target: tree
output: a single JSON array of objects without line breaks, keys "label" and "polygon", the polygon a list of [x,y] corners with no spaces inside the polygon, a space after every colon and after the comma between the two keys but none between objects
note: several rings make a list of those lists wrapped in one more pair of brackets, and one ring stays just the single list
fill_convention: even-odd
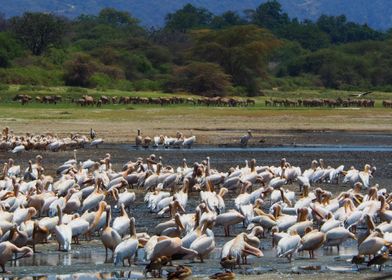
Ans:
[{"label": "tree", "polygon": [[228,89],[231,85],[230,76],[224,73],[223,69],[218,65],[213,63],[199,62],[193,62],[187,65],[175,68],[172,78],[166,85],[166,89],[171,92],[181,91],[185,91],[204,96],[223,96],[227,94]]},{"label": "tree", "polygon": [[4,14],[2,13],[0,13],[0,32],[5,31],[7,27],[7,21]]},{"label": "tree", "polygon": [[55,45],[60,43],[64,34],[65,28],[65,20],[59,17],[50,14],[25,12],[22,17],[15,17],[10,20],[12,29],[16,35],[32,53],[34,55],[40,55],[51,45]]},{"label": "tree", "polygon": [[210,26],[211,24],[211,28],[216,29],[226,28],[227,27],[232,26],[245,24],[245,20],[242,19],[238,14],[238,13],[232,11],[228,11],[219,16],[215,16],[212,20]]},{"label": "tree", "polygon": [[65,71],[64,78],[66,85],[73,86],[77,86],[86,87],[90,86],[90,78],[94,73],[97,67],[90,57],[88,55],[81,53],[77,53],[74,58],[66,62],[64,67]]},{"label": "tree", "polygon": [[300,22],[295,19],[288,24],[276,31],[282,37],[289,40],[299,42],[303,48],[314,51],[322,48],[330,46],[330,39],[328,35],[324,32],[320,30],[316,24],[310,21],[305,20],[304,22]]},{"label": "tree", "polygon": [[10,66],[11,62],[12,59],[15,58],[21,54],[22,50],[22,48],[11,34],[4,32],[0,32],[0,68],[2,68]]},{"label": "tree", "polygon": [[177,30],[183,32],[185,32],[190,29],[202,27],[205,27],[209,25],[212,19],[213,14],[204,8],[197,8],[190,4],[186,4],[182,9],[178,10],[174,13],[170,13],[166,16],[165,21],[165,28],[172,30]]},{"label": "tree", "polygon": [[345,15],[333,16],[321,15],[317,21],[317,25],[319,29],[329,35],[333,44],[342,43],[354,42],[358,41],[371,40],[383,40],[386,36],[382,33],[372,29],[366,25],[362,25],[352,22],[348,22]]},{"label": "tree", "polygon": [[127,12],[121,11],[111,8],[106,8],[101,10],[98,16],[98,20],[102,23],[111,25],[117,27],[127,27],[135,25],[138,23],[138,20],[134,18]]},{"label": "tree", "polygon": [[242,25],[220,30],[204,30],[194,33],[195,46],[191,49],[192,58],[219,64],[232,78],[234,85],[245,87],[249,95],[257,95],[259,91],[258,80],[266,76],[267,59],[269,54],[281,43],[273,35],[266,30],[253,25]]},{"label": "tree", "polygon": [[250,18],[251,22],[255,24],[271,30],[273,31],[282,27],[283,26],[289,24],[290,20],[287,14],[282,11],[282,6],[278,1],[274,0],[270,0],[263,4],[262,4],[253,11],[248,11]]}]

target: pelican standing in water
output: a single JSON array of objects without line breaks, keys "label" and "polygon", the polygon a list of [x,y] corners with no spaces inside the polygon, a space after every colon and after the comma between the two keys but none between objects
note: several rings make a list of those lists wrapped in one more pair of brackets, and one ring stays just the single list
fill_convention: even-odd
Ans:
[{"label": "pelican standing in water", "polygon": [[138,241],[136,233],[135,224],[135,219],[136,218],[132,217],[129,219],[130,227],[130,238],[127,239],[118,244],[119,245],[115,248],[114,255],[114,264],[118,266],[122,261],[124,266],[124,259],[128,258],[128,263],[130,267],[131,263],[131,259],[137,252],[139,242]]},{"label": "pelican standing in water", "polygon": [[[0,245],[0,265],[2,269],[1,273],[8,273],[5,269],[5,265],[9,260],[13,260],[18,259],[26,257],[31,257],[33,254],[33,250],[27,246],[19,248],[7,240],[6,242],[1,242]],[[13,259],[13,255],[17,253],[23,253],[23,255],[14,259]]]}]

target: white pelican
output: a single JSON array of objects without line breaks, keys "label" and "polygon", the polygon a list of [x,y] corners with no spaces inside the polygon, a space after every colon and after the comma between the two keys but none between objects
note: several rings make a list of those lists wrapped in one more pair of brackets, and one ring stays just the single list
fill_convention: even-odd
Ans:
[{"label": "white pelican", "polygon": [[301,238],[294,229],[287,237],[282,237],[284,238],[280,239],[277,245],[277,257],[281,258],[284,257],[288,258],[289,262],[291,262],[294,253],[296,253],[299,248],[301,244]]},{"label": "white pelican", "polygon": [[90,144],[90,146],[96,146],[94,147],[98,148],[98,145],[102,144],[104,142],[102,138],[96,138],[98,139],[94,139]]},{"label": "white pelican", "polygon": [[313,230],[309,227],[305,230],[305,235],[302,237],[301,244],[298,250],[299,252],[303,251],[307,251],[309,252],[309,256],[310,258],[314,258],[314,251],[321,247],[324,243],[326,238],[325,233],[318,231],[317,229]]},{"label": "white pelican", "polygon": [[137,238],[135,226],[135,218],[131,217],[129,220],[130,236],[131,237],[127,239],[118,244],[114,252],[114,263],[116,266],[122,262],[124,266],[124,259],[128,259],[128,263],[130,266],[131,262],[131,258],[136,254],[138,247],[139,242]]},{"label": "white pelican", "polygon": [[63,216],[61,208],[57,205],[57,211],[59,219],[58,221],[58,225],[55,226],[54,231],[58,245],[59,243],[58,249],[61,250],[67,251],[67,252],[71,250],[72,234],[72,229],[70,226],[63,223]]},{"label": "white pelican", "polygon": [[116,217],[113,222],[113,226],[112,224],[113,229],[117,231],[117,232],[120,236],[124,236],[125,234],[129,232],[130,218],[129,218],[127,213],[123,204],[121,206],[121,212],[120,216]]},{"label": "white pelican", "polygon": [[329,230],[326,234],[326,239],[325,246],[337,246],[339,252],[340,246],[341,244],[349,238],[356,240],[356,239],[355,235],[348,230],[343,227],[339,227]]},{"label": "white pelican", "polygon": [[[8,273],[5,269],[5,265],[8,261],[22,258],[27,257],[31,257],[33,254],[33,250],[27,246],[19,248],[7,240],[6,242],[1,242],[0,245],[0,265],[2,269],[2,273]],[[14,258],[14,255],[18,253],[22,253],[23,255],[16,258]]]},{"label": "white pelican", "polygon": [[233,225],[240,223],[243,221],[244,221],[245,217],[241,214],[238,212],[234,210],[229,210],[231,211],[221,214],[219,214],[216,218],[216,225],[223,225],[224,227],[225,237],[230,236],[230,226]]},{"label": "white pelican", "polygon": [[105,248],[105,261],[107,261],[108,253],[108,249],[110,249],[114,255],[114,253],[115,249],[120,242],[121,242],[121,238],[117,231],[110,227],[111,213],[111,207],[107,205],[106,210],[106,223],[101,235],[101,240]]}]

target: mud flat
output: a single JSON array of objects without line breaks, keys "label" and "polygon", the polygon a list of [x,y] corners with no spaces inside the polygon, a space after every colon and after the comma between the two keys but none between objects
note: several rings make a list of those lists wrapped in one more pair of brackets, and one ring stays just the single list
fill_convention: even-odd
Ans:
[{"label": "mud flat", "polygon": [[[242,149],[237,147],[197,146],[192,149],[165,149],[149,150],[139,149],[127,144],[106,144],[96,148],[80,149],[77,154],[79,161],[90,159],[96,160],[108,153],[112,154],[114,169],[119,170],[126,161],[141,157],[145,157],[152,153],[162,157],[164,163],[177,167],[185,157],[189,164],[201,160],[210,155],[212,167],[224,171],[232,166],[243,165],[246,159],[256,158],[258,165],[277,165],[283,156],[292,164],[300,166],[303,170],[309,167],[311,160],[323,158],[327,165],[336,166],[344,163],[347,168],[354,164],[359,170],[366,162],[377,167],[374,182],[392,191],[392,147],[386,145],[388,140],[382,140],[383,146],[376,145],[369,141],[356,145],[345,145],[346,149],[338,148],[342,145],[330,146],[301,144],[296,146],[273,146]],[[105,251],[98,237],[90,242],[82,241],[81,245],[73,245],[71,253],[56,252],[57,245],[53,241],[48,244],[38,246],[39,253],[30,258],[19,260],[16,267],[7,267],[12,271],[12,275],[0,275],[4,279],[82,279],[143,278],[143,271],[146,263],[143,259],[144,252],[140,249],[136,264],[129,267],[116,267],[111,263],[105,263]],[[309,260],[307,254],[299,254],[291,264],[285,259],[277,259],[275,250],[271,248],[271,238],[262,239],[261,247],[265,256],[259,259],[249,258],[250,265],[245,265],[235,271],[238,279],[312,279],[316,278],[321,279],[375,279],[382,276],[388,277],[392,275],[392,267],[389,262],[382,273],[363,264],[359,270],[349,262],[353,255],[357,254],[356,242],[348,241],[342,246],[340,251],[322,248],[316,251],[316,259]],[[0,152],[0,163],[12,156],[17,164],[21,164],[25,169],[27,161],[39,154],[43,155],[46,174],[55,175],[55,170],[60,164],[73,156],[73,151],[56,152],[40,151],[29,151],[16,156],[8,152]],[[175,261],[174,264],[184,263],[192,267],[193,273],[192,279],[207,279],[207,276],[222,271],[219,264],[220,251],[224,243],[231,239],[223,237],[223,228],[215,228],[217,248],[205,263],[191,263],[187,261]],[[142,190],[135,190],[137,197],[132,214],[136,219],[137,231],[147,231],[153,235],[155,225],[165,220],[150,213],[144,203]],[[191,192],[187,208],[193,210],[199,200],[199,194]],[[346,190],[349,186],[335,185],[319,185],[335,193]],[[226,200],[226,210],[234,207],[233,199],[237,194],[231,193]],[[243,231],[242,225],[237,225],[231,234],[236,234]],[[298,186],[294,184],[287,187],[298,192]],[[165,267],[164,272],[174,270],[174,267]]]}]

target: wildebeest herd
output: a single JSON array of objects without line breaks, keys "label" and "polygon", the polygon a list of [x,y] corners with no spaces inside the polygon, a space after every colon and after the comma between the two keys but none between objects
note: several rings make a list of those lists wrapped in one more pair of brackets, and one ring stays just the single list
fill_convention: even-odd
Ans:
[{"label": "wildebeest herd", "polygon": [[[79,98],[66,99],[59,95],[49,95],[33,97],[27,94],[16,94],[12,100],[20,103],[24,105],[34,101],[38,103],[49,104],[56,104],[62,102],[68,102],[83,106],[95,106],[100,107],[104,105],[112,104],[161,105],[161,106],[179,104],[184,104],[204,106],[225,107],[245,107],[257,105],[255,99],[244,99],[229,97],[202,97],[198,98],[188,97],[181,97],[175,96],[151,98],[153,97],[113,96],[107,96],[103,95],[98,97],[94,97],[89,95],[84,95]],[[374,108],[376,101],[372,99],[364,99],[340,98],[335,99],[331,98],[327,99],[316,98],[302,99],[269,99],[265,100],[265,106],[270,107],[327,107],[332,108],[341,107]],[[392,100],[383,100],[381,104],[385,108],[392,108]]]},{"label": "wildebeest herd", "polygon": [[73,103],[82,106],[94,106],[101,107],[102,105],[113,104],[134,104],[157,105],[162,105],[185,104],[205,106],[234,107],[241,107],[254,106],[256,102],[254,99],[246,99],[219,97],[204,97],[200,98],[184,97],[171,96],[169,97],[159,97],[155,98],[124,96],[105,96],[95,97],[88,95],[84,95],[79,98],[65,99],[58,95],[37,96],[35,99],[31,96],[26,94],[18,94],[11,100],[19,102],[24,105],[33,101],[34,99],[37,103],[52,104],[56,104],[63,101]]},{"label": "wildebeest herd", "polygon": [[[334,99],[321,99],[317,98],[307,99],[297,99],[299,100],[291,99],[274,99],[266,100],[265,103],[266,106],[285,107],[332,107],[330,108],[339,107],[355,107],[370,108],[375,106],[375,100],[367,99],[352,99],[348,98],[346,99],[338,98]],[[392,101],[383,101],[384,108],[385,107],[384,103],[388,103],[392,104]]]}]

